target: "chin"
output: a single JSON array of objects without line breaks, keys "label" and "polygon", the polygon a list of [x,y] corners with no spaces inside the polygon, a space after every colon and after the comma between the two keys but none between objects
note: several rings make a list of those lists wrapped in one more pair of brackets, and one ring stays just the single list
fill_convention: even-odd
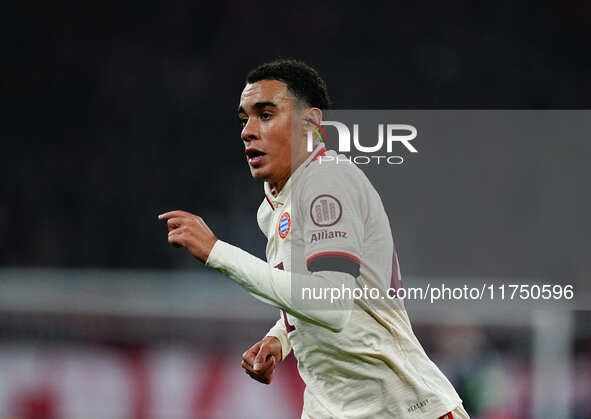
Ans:
[{"label": "chin", "polygon": [[269,172],[268,174],[267,171],[262,168],[250,168],[251,175],[254,180],[260,181],[264,181],[268,180],[269,176]]}]

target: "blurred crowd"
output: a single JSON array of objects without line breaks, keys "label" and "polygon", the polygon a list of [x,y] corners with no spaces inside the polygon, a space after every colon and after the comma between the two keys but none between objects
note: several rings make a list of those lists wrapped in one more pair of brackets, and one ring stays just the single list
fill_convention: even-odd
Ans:
[{"label": "blurred crowd", "polygon": [[[160,4],[137,2],[117,3],[14,5],[6,12],[7,28],[18,41],[5,45],[3,96],[9,108],[3,113],[0,218],[0,265],[164,267],[188,265],[187,260],[156,244],[162,230],[155,221],[156,214],[166,209],[183,208],[200,213],[220,235],[260,255],[264,248],[253,218],[262,196],[261,186],[250,180],[242,150],[235,110],[247,71],[263,61],[280,56],[293,56],[316,66],[327,81],[336,108],[574,107],[587,105],[591,92],[589,42],[591,7],[584,1],[567,4],[498,2],[484,6],[465,1],[431,3],[427,9],[419,4],[394,2],[361,9],[354,3],[286,4],[281,9],[231,1],[203,4],[187,1]],[[427,242],[431,233],[418,219],[410,227],[418,242]],[[585,150],[575,147],[572,153],[560,155],[567,169]],[[413,272],[438,270],[424,260],[410,267]],[[418,209],[424,205],[420,193],[406,197]],[[546,179],[535,180],[524,185],[531,190]],[[574,170],[565,182],[582,174]]]}]

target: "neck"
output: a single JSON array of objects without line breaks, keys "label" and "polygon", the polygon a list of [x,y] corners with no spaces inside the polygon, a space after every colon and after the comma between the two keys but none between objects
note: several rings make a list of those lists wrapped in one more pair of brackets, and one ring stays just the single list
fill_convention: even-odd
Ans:
[{"label": "neck", "polygon": [[280,193],[280,192],[283,188],[287,182],[290,176],[288,172],[288,176],[284,176],[280,179],[276,181],[269,181],[269,189],[274,198],[275,197]]},{"label": "neck", "polygon": [[[294,167],[293,170],[289,169],[287,173],[281,176],[276,179],[268,181],[271,194],[275,197],[279,194],[289,179],[291,175],[297,168],[303,164],[306,160],[314,151],[310,152],[305,151],[294,163]],[[319,145],[316,143],[314,149]]]}]

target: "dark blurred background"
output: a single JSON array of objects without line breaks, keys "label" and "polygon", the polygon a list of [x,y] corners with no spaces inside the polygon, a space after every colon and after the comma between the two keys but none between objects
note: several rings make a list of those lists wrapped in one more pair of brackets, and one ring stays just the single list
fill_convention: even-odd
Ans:
[{"label": "dark blurred background", "polygon": [[[185,260],[166,246],[155,216],[166,209],[185,208],[203,215],[220,235],[230,241],[240,241],[257,229],[254,214],[262,194],[261,185],[251,181],[242,151],[236,108],[247,71],[267,59],[289,56],[303,60],[318,68],[327,81],[336,108],[351,109],[363,108],[584,107],[589,105],[591,56],[588,52],[591,30],[591,7],[588,2],[508,2],[478,3],[463,1],[418,3],[404,2],[360,6],[352,2],[290,3],[277,7],[266,4],[235,2],[179,2],[106,2],[18,4],[3,7],[6,33],[3,51],[3,156],[0,210],[0,264],[9,265],[88,267],[169,267],[183,265]],[[417,220],[415,234],[426,241],[430,233]],[[409,272],[432,271],[424,264],[404,267]],[[419,208],[421,196],[410,197]],[[261,254],[261,246],[250,249]]]},{"label": "dark blurred background", "polygon": [[[256,224],[256,210],[263,197],[262,185],[252,181],[244,156],[236,110],[247,72],[260,63],[278,57],[296,57],[316,67],[325,78],[336,109],[587,109],[591,104],[591,3],[581,0],[570,2],[392,2],[381,4],[342,2],[268,4],[248,2],[50,2],[14,3],[2,6],[2,153],[0,179],[0,418],[224,418],[299,417],[302,389],[291,357],[281,366],[275,386],[263,387],[245,377],[239,369],[240,354],[266,332],[278,314],[166,243],[166,229],[155,218],[162,211],[180,208],[202,215],[219,237],[263,257],[265,241]],[[589,288],[589,144],[582,138],[529,139],[517,145],[473,138],[469,144],[416,143],[421,153],[375,184],[384,197],[394,190],[402,199],[388,208],[406,284],[457,280],[458,284],[497,276],[515,282],[546,280]],[[429,354],[455,385],[473,419],[591,418],[591,333],[589,311],[533,310],[518,313],[516,303],[508,310],[441,313],[437,307],[409,309],[415,330]],[[582,300],[588,310],[589,294],[577,294]]]}]

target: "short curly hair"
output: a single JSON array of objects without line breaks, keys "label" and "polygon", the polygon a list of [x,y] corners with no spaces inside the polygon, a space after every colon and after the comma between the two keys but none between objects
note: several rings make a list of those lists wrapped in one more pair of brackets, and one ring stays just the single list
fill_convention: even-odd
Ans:
[{"label": "short curly hair", "polygon": [[286,84],[290,92],[309,106],[327,110],[331,105],[326,84],[316,69],[315,69],[303,62],[293,59],[277,59],[272,61],[264,63],[260,65],[248,73],[246,80],[247,83],[254,83],[263,80],[277,80]]}]

